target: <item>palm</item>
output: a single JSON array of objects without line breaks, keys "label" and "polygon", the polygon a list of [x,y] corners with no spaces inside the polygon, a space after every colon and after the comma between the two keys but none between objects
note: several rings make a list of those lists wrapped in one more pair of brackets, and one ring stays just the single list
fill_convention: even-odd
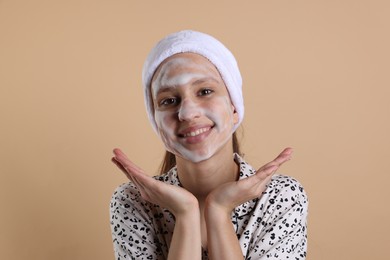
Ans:
[{"label": "palm", "polygon": [[189,209],[193,208],[197,203],[196,198],[189,192],[183,188],[161,182],[149,176],[141,169],[129,160],[121,150],[115,148],[114,152],[116,156],[112,160],[138,188],[143,198],[151,203],[156,204],[171,211],[174,215],[182,213]]},{"label": "palm", "polygon": [[241,204],[245,202],[255,198],[259,198],[265,190],[272,177],[275,172],[282,164],[290,159],[292,150],[289,148],[287,148],[272,161],[268,163],[263,166],[253,175],[249,177],[242,180],[227,183],[220,186],[214,190],[209,194],[207,198],[207,202],[210,207],[215,207],[223,210],[228,213],[236,207]]}]

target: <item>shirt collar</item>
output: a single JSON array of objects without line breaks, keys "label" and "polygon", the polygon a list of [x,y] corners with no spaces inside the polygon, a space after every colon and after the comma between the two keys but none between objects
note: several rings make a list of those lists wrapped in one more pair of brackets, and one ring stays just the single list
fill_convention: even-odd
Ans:
[{"label": "shirt collar", "polygon": [[[234,155],[234,159],[235,161],[238,165],[240,169],[239,172],[239,180],[241,180],[249,177],[255,174],[256,170],[244,160],[241,156],[236,153]],[[243,216],[252,212],[255,207],[258,200],[257,197],[256,199],[250,200],[238,206],[234,209],[234,214],[236,217]]]},{"label": "shirt collar", "polygon": [[168,184],[175,185],[173,186],[178,186],[182,187],[182,186],[178,177],[177,171],[177,167],[175,166],[169,170],[166,174],[155,176],[156,179],[160,181],[162,181]]},{"label": "shirt collar", "polygon": [[[239,167],[239,180],[250,177],[256,173],[255,169],[247,163],[244,160],[241,156],[234,152],[234,160]],[[157,179],[166,183],[173,185],[182,187],[178,177],[177,171],[177,167],[175,166],[169,170],[165,175],[156,176]],[[247,214],[251,212],[254,208],[258,199],[253,199],[242,204],[238,206],[234,209],[234,216],[242,216]]]}]

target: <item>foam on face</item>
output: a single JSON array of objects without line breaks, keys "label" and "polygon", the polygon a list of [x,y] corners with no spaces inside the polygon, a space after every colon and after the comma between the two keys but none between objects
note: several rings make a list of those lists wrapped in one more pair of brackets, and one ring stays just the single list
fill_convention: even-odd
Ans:
[{"label": "foam on face", "polygon": [[[228,94],[213,97],[212,101],[206,102],[199,102],[190,98],[186,98],[189,89],[180,91],[183,95],[181,98],[182,102],[178,105],[176,110],[161,110],[155,109],[155,118],[158,128],[159,134],[167,150],[176,155],[193,162],[199,162],[208,159],[216,153],[221,147],[227,143],[232,136],[235,122],[233,115],[234,109],[231,104],[230,98]],[[187,88],[191,89],[191,82],[201,78],[216,77],[222,82],[219,74],[211,63],[205,60],[200,63],[185,57],[175,57],[162,65],[161,69],[158,71],[155,79],[152,83],[152,93],[154,101],[159,91],[165,88]],[[208,122],[212,127],[209,134],[206,138],[207,140],[200,146],[195,147],[190,145],[185,142],[183,137],[179,137],[176,132],[178,124],[183,120],[189,120],[195,116],[203,122]]]},{"label": "foam on face", "polygon": [[172,77],[170,75],[170,71],[179,69],[188,65],[188,59],[180,57],[175,58],[170,60],[164,64],[161,68],[156,78],[152,83],[152,93],[153,97],[156,97],[158,92],[162,89],[172,87],[188,84],[192,79],[204,77],[204,74],[198,73],[193,73],[186,71],[182,71],[184,72]]}]

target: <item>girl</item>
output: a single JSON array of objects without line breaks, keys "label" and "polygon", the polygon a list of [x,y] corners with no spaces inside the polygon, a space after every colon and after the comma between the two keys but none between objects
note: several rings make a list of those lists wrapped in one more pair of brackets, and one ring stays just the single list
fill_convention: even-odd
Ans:
[{"label": "girl", "polygon": [[120,149],[114,149],[113,161],[131,181],[118,187],[111,200],[111,222],[114,250],[117,259],[243,259],[305,259],[307,244],[306,220],[307,216],[307,197],[301,185],[295,180],[289,177],[275,174],[276,170],[291,158],[292,148],[286,148],[273,160],[256,171],[240,157],[235,131],[242,121],[244,113],[241,76],[235,58],[223,44],[211,36],[196,31],[182,31],[167,36],[154,47],[146,60],[143,71],[143,81],[146,107],[152,126],[165,145],[167,152],[162,175],[151,177],[130,161]]}]

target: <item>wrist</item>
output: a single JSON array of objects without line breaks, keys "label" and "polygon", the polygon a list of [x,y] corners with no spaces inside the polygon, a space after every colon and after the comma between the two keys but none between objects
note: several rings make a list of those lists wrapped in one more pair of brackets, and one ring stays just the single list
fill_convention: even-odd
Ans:
[{"label": "wrist", "polygon": [[206,200],[205,207],[205,212],[204,210],[206,220],[212,221],[216,220],[218,222],[219,220],[226,219],[230,220],[232,210],[228,208],[218,204],[211,201]]},{"label": "wrist", "polygon": [[187,235],[191,236],[191,234],[195,236],[196,236],[196,234],[200,232],[200,212],[199,208],[191,210],[183,212],[179,214],[175,215],[175,228],[178,228],[182,230],[184,236],[184,232]]},{"label": "wrist", "polygon": [[199,220],[200,213],[198,200],[197,202],[196,198],[194,202],[188,203],[183,207],[179,210],[173,213],[176,219],[185,219],[196,218],[196,216]]}]

